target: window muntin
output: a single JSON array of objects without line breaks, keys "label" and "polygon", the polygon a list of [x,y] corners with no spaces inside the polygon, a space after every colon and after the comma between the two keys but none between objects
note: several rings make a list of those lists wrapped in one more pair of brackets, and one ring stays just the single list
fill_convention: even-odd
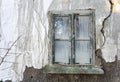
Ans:
[{"label": "window muntin", "polygon": [[54,47],[53,54],[53,60],[52,60],[54,64],[78,64],[83,65],[92,64],[92,62],[91,62],[93,58],[92,58],[94,53],[93,52],[93,45],[94,43],[90,41],[93,41],[94,37],[93,35],[91,38],[91,29],[92,30],[93,33],[95,31],[92,29],[91,28],[92,24],[91,18],[92,18],[91,14],[89,15],[82,15],[74,14],[68,15],[54,14],[53,17],[53,22],[54,20],[53,24],[54,30],[53,36],[54,42],[53,40],[54,45],[52,46]]}]

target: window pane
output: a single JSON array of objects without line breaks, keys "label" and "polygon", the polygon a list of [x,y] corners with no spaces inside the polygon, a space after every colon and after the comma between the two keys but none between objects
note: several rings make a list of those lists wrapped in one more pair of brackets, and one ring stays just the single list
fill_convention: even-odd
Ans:
[{"label": "window pane", "polygon": [[55,62],[66,64],[70,63],[69,62],[69,58],[71,54],[71,46],[70,48],[71,44],[69,41],[55,41]]},{"label": "window pane", "polygon": [[75,50],[76,56],[75,57],[76,61],[75,59],[76,63],[83,64],[90,64],[91,58],[90,60],[91,56],[91,52],[90,45],[90,41],[75,41]]},{"label": "window pane", "polygon": [[75,21],[75,38],[78,39],[89,39],[89,32],[88,28],[89,24],[89,16],[76,16]]},{"label": "window pane", "polygon": [[55,17],[55,27],[54,25],[55,29],[55,39],[69,39],[70,38],[70,34],[71,30],[70,32],[71,28],[70,21],[70,17],[68,16],[62,16],[64,17],[60,16],[62,17],[59,16],[57,17]]}]

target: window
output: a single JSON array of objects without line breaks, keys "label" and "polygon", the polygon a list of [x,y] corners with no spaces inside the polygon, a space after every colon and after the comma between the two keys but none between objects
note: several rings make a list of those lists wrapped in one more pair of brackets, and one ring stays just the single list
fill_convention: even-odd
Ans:
[{"label": "window", "polygon": [[104,72],[99,66],[95,66],[95,28],[94,12],[95,14],[94,10],[73,10],[69,11],[50,11],[48,14],[50,27],[49,28],[49,37],[50,41],[49,48],[49,64],[44,67],[45,72],[50,73],[55,73],[62,74],[60,73],[71,74],[104,74]]},{"label": "window", "polygon": [[94,12],[84,13],[74,13],[64,14],[64,11],[61,15],[61,13],[53,14],[52,16],[53,24],[52,24],[54,31],[52,35],[53,35],[53,42],[52,50],[53,48],[52,56],[53,58],[52,63],[55,64],[72,65],[70,64],[83,65],[89,65],[94,63],[94,53],[95,45],[94,24]]}]

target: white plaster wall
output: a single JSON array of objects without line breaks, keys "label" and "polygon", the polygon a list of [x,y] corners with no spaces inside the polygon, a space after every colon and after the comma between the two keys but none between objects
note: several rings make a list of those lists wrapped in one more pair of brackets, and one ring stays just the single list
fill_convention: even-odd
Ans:
[{"label": "white plaster wall", "polygon": [[120,61],[120,56],[119,51],[120,53],[120,47],[119,49],[120,43],[119,45],[120,41],[120,35],[119,37],[120,31],[120,22],[119,24],[120,18],[119,19],[120,15],[120,11],[119,13],[120,9],[120,3],[119,2],[120,0],[112,0],[113,4],[114,3],[113,7],[113,11],[111,16],[108,20],[105,25],[105,29],[103,30],[105,30],[106,42],[102,49],[104,59],[108,62],[112,62],[115,61],[115,56],[117,56]]},{"label": "white plaster wall", "polygon": [[26,65],[30,67],[33,66],[36,68],[41,68],[47,60],[44,62],[42,62],[44,56],[44,59],[47,59],[47,32],[48,28],[47,17],[47,10],[52,0],[0,0],[0,22],[0,34],[2,34],[2,36],[0,39],[0,55],[2,58],[6,54],[7,50],[16,39],[20,36],[21,36],[19,40],[17,42],[12,48],[9,53],[5,58],[4,62],[0,65],[0,80],[4,80],[8,79],[13,81],[14,82],[19,82],[21,79],[22,81],[23,73]]},{"label": "white plaster wall", "polygon": [[[1,22],[0,30],[1,34],[0,32],[1,36],[0,47],[1,48],[0,51],[0,56],[3,57],[7,51],[6,49],[11,46],[12,43],[15,39],[17,32],[15,31],[17,20],[17,11],[16,6],[14,0],[0,0],[0,9],[1,7],[0,12],[1,12],[0,17],[1,18],[0,21],[1,21],[0,24]],[[4,61],[0,66],[0,79],[5,79],[3,80],[7,79],[11,79],[12,77],[12,68],[11,66],[13,62],[14,64],[14,59],[15,55],[13,54],[14,55],[8,54],[10,55],[6,56]],[[14,47],[13,47],[10,53],[12,53],[14,50],[13,51]]]},{"label": "white plaster wall", "polygon": [[106,42],[104,46],[102,48],[101,46],[104,40],[102,35],[100,31],[102,27],[102,23],[104,19],[105,18],[109,15],[110,7],[109,1],[107,0],[58,0],[54,0],[54,4],[50,6],[52,0],[0,0],[0,33],[3,37],[0,37],[0,58],[4,56],[7,51],[6,48],[9,48],[14,41],[15,41],[17,37],[21,36],[14,47],[10,50],[9,54],[5,57],[5,63],[4,61],[0,67],[0,79],[6,80],[7,79],[12,79],[13,82],[18,82],[23,79],[23,74],[25,67],[26,66],[30,67],[32,66],[35,68],[41,68],[48,63],[48,36],[48,29],[47,12],[49,7],[49,10],[61,10],[70,9],[68,10],[77,9],[87,9],[91,8],[97,10],[95,11],[96,21],[96,44],[97,49],[100,48],[102,49],[102,54],[104,58],[107,62],[111,62],[115,60],[115,55],[118,55],[119,59],[120,57],[120,53],[119,55],[120,49],[120,28],[119,30],[120,22],[119,24],[120,19],[118,17],[120,16],[119,12],[114,11],[109,19],[106,23],[104,31],[105,29]]}]

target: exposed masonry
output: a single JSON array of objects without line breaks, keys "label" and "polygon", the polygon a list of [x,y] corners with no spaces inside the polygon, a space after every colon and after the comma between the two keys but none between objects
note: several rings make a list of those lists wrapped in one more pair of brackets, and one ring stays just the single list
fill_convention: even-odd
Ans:
[{"label": "exposed masonry", "polygon": [[104,40],[102,46],[102,48],[105,44],[106,40],[105,33],[104,35],[105,31],[104,33],[105,23],[112,14],[113,10],[113,2],[110,0],[109,0],[110,6],[110,12],[108,16],[103,20],[102,25],[101,32],[104,38]]},{"label": "exposed masonry", "polygon": [[99,50],[96,50],[96,54],[99,59],[101,59],[101,64],[103,71],[104,69],[105,74],[101,75],[97,75],[91,74],[92,75],[80,74],[75,74],[77,75],[73,74],[50,74],[44,73],[42,69],[36,69],[32,67],[27,67],[26,65],[26,68],[24,72],[24,74],[23,81],[20,82],[120,82],[120,78],[119,80],[120,74],[120,59],[119,61],[116,55],[115,59],[117,59],[113,62],[104,62],[106,61],[102,58],[102,54],[101,49],[97,49]]},{"label": "exposed masonry", "polygon": [[80,74],[76,74],[78,75],[72,74],[48,74],[44,73],[42,69],[36,69],[32,67],[26,67],[25,72],[24,70],[24,74],[23,81],[20,82],[120,82],[120,78],[119,80],[120,74],[120,60],[117,59],[117,57],[116,57],[116,61],[112,62],[108,62],[102,61],[102,67],[105,72],[105,74],[101,75],[94,75],[90,74],[92,75]]}]

